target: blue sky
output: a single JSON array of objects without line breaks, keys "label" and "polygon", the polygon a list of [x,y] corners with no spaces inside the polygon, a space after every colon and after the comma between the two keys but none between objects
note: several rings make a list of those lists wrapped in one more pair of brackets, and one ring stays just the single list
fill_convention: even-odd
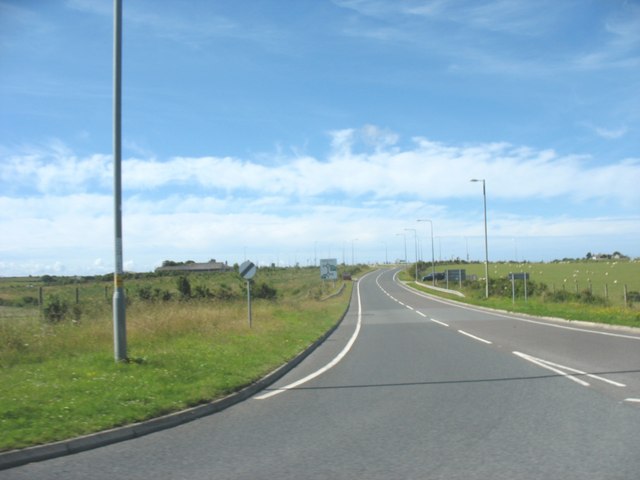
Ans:
[{"label": "blue sky", "polygon": [[[165,260],[226,261],[307,265],[326,257],[358,262],[402,259],[407,239],[409,261],[413,261],[417,236],[419,257],[431,259],[430,224],[416,219],[432,220],[436,259],[484,259],[482,184],[469,182],[470,178],[486,179],[490,260],[549,260],[617,250],[638,258],[640,248],[640,1],[606,0],[455,0],[320,0],[208,1],[124,0],[123,127],[124,260],[127,270],[149,271]],[[106,273],[113,270],[112,89],[113,5],[110,0],[0,0],[0,275]]]}]

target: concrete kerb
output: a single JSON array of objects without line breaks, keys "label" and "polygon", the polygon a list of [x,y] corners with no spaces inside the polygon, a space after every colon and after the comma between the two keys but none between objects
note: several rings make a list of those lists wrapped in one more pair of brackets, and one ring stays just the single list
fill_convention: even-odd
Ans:
[{"label": "concrete kerb", "polygon": [[461,297],[466,297],[463,293],[456,290],[452,290],[440,287],[436,287],[422,282],[416,281],[418,282],[413,282],[415,283],[423,287],[424,287],[442,292],[452,294]]},{"label": "concrete kerb", "polygon": [[162,430],[171,428],[221,411],[231,406],[247,399],[274,383],[298,365],[330,336],[340,325],[346,316],[350,308],[349,304],[336,324],[316,341],[290,361],[276,369],[258,381],[234,393],[220,399],[184,410],[145,421],[66,440],[7,452],[0,452],[0,470],[4,470],[33,462],[45,460],[63,456],[97,448],[146,435]]}]

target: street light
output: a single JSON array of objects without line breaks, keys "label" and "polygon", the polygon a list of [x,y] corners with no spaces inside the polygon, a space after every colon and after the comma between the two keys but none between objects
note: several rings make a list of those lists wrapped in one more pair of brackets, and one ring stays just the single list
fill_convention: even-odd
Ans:
[{"label": "street light", "polygon": [[115,259],[113,305],[114,355],[116,361],[127,361],[126,320],[126,301],[123,280],[124,275],[123,266],[122,222],[121,149],[121,124],[122,58],[122,0],[114,0],[114,44],[113,61],[114,75],[113,82],[114,92],[113,115],[113,142],[114,164],[114,233]]},{"label": "street light", "polygon": [[351,240],[352,252],[352,265],[355,265],[354,245],[354,242],[358,240],[358,238],[356,238]]},{"label": "street light", "polygon": [[418,256],[417,229],[405,228],[404,230],[408,231],[412,231],[414,232],[415,246],[415,280],[417,283],[418,279]]},{"label": "street light", "polygon": [[485,277],[486,283],[485,294],[485,298],[489,298],[489,289],[488,266],[488,246],[487,223],[486,195],[486,184],[485,179],[471,179],[470,182],[482,182],[483,186],[484,217],[485,246]]},{"label": "street light", "polygon": [[433,224],[432,220],[428,219],[419,219],[416,221],[421,222],[430,222],[431,238],[432,262],[432,280],[434,287],[435,285],[436,278],[435,269],[435,262],[434,247],[433,228]]},{"label": "street light", "polygon": [[403,236],[404,238],[404,257],[405,265],[407,262],[407,249],[406,238],[406,234],[402,233],[397,233],[396,236]]}]

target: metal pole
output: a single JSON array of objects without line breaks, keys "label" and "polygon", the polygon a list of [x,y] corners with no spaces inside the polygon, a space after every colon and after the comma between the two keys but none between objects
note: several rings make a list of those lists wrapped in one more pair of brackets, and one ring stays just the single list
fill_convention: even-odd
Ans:
[{"label": "metal pole", "polygon": [[436,280],[435,265],[434,243],[433,228],[433,224],[432,220],[428,219],[426,219],[420,220],[419,218],[418,222],[430,222],[431,239],[432,261],[432,282],[435,287]]},{"label": "metal pole", "polygon": [[114,164],[114,210],[115,242],[115,261],[113,307],[114,347],[115,361],[127,361],[126,330],[126,302],[123,284],[122,217],[121,168],[121,103],[122,37],[122,0],[114,0],[114,113],[113,136],[114,142],[113,146]]},{"label": "metal pole", "polygon": [[247,290],[248,310],[248,316],[249,328],[252,328],[252,318],[251,301],[250,286],[250,282],[251,281],[247,280]]},{"label": "metal pole", "polygon": [[485,244],[485,277],[486,281],[485,296],[487,299],[489,296],[489,286],[488,263],[488,244],[487,221],[486,193],[486,184],[485,179],[471,179],[471,182],[482,182],[483,186],[483,194],[484,216],[484,222]]},{"label": "metal pole", "polygon": [[486,288],[485,293],[487,299],[489,296],[489,284],[488,261],[488,242],[487,219],[486,194],[486,184],[484,179],[482,180],[483,186],[483,190],[484,212],[484,221],[485,243],[485,268]]},{"label": "metal pole", "polygon": [[412,231],[414,232],[415,250],[415,280],[417,283],[418,279],[418,257],[417,236],[417,230],[415,229],[405,228],[406,231]]}]

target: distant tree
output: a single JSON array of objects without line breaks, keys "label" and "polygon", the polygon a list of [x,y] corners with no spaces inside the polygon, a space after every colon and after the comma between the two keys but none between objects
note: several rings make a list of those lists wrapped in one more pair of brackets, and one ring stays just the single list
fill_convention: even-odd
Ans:
[{"label": "distant tree", "polygon": [[69,306],[68,302],[62,299],[56,295],[52,295],[48,297],[47,302],[43,310],[44,317],[47,322],[52,323],[58,323],[63,321],[69,310]]},{"label": "distant tree", "polygon": [[191,298],[191,286],[189,281],[187,277],[183,276],[180,276],[177,281],[177,287],[180,294],[183,299],[186,299]]},{"label": "distant tree", "polygon": [[591,252],[588,252],[586,255],[586,259],[588,260],[592,259],[593,256]]}]

